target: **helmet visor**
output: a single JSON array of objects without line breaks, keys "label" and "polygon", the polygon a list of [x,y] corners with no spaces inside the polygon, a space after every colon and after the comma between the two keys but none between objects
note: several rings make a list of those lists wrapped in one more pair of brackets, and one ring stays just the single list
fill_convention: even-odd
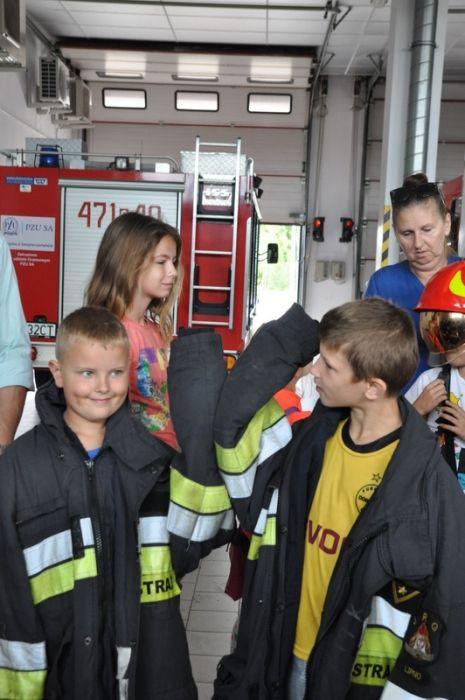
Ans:
[{"label": "helmet visor", "polygon": [[422,311],[420,314],[420,331],[423,339],[428,349],[432,355],[443,355],[461,348],[465,343],[465,314],[455,312],[443,311]]}]

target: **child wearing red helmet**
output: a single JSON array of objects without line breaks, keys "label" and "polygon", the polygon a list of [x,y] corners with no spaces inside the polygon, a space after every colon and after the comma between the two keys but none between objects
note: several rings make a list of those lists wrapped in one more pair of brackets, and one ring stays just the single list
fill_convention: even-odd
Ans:
[{"label": "child wearing red helmet", "polygon": [[430,363],[434,366],[420,375],[405,396],[424,417],[432,431],[437,433],[442,448],[443,456],[457,475],[463,490],[465,491],[465,262],[461,261],[444,268],[437,273],[426,286],[415,311],[420,311],[420,329],[422,337],[430,352]]}]

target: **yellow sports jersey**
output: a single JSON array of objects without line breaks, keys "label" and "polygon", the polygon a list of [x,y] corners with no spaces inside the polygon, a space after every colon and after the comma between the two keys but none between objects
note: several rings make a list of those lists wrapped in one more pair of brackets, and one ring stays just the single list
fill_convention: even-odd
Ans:
[{"label": "yellow sports jersey", "polygon": [[301,593],[294,647],[294,655],[306,662],[316,640],[327,590],[341,547],[361,511],[371,497],[382,480],[386,468],[398,443],[399,430],[370,445],[357,446],[350,440],[347,420],[340,423],[335,433],[326,444],[322,470],[310,511],[307,527]]}]

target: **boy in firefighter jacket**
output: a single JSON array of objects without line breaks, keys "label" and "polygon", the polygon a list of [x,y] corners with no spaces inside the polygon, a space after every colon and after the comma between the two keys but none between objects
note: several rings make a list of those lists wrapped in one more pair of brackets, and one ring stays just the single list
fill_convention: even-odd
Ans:
[{"label": "boy in firefighter jacket", "polygon": [[320,357],[311,369],[321,398],[311,417],[291,427],[272,397],[275,391],[318,352],[318,326],[296,304],[280,319],[261,328],[223,385],[215,421],[215,437],[220,468],[242,526],[253,532],[246,567],[244,596],[236,651],[220,660],[215,686],[215,700],[346,700],[412,700],[422,698],[463,699],[465,684],[465,500],[454,476],[442,457],[434,436],[416,411],[398,395],[417,365],[418,353],[414,329],[406,313],[383,300],[374,298],[345,304],[325,314],[320,325]]},{"label": "boy in firefighter jacket", "polygon": [[[132,417],[127,403],[129,352],[127,334],[118,320],[105,308],[89,307],[72,312],[60,326],[57,339],[57,359],[50,364],[54,380],[37,391],[37,406],[42,423],[18,439],[0,459],[0,698],[20,700],[83,700],[137,699],[190,700],[198,697],[190,666],[186,638],[179,607],[180,590],[179,575],[194,564],[188,552],[189,562],[172,561],[167,520],[170,495],[169,481],[170,467],[183,457],[148,433],[141,423]],[[225,378],[221,348],[210,334],[188,339],[196,354],[196,366],[204,372],[204,360],[210,369],[210,390],[214,393]],[[186,397],[190,385],[185,381]]]}]

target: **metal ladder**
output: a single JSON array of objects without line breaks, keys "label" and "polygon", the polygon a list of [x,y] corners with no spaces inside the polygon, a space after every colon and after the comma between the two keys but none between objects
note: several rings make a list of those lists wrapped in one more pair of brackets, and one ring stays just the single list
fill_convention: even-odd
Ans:
[{"label": "metal ladder", "polygon": [[[240,185],[241,138],[237,138],[235,143],[209,142],[202,142],[197,135],[195,151],[193,202],[189,294],[188,326],[198,325],[209,326],[222,326],[232,329],[233,325],[237,240]],[[220,182],[234,185],[233,194],[233,211],[232,215],[208,214],[199,212],[199,188],[200,182],[210,182],[215,183]],[[230,277],[227,286],[199,285],[195,279],[196,265],[196,258],[198,254],[212,256],[231,256]],[[232,250],[197,249],[197,228],[199,220],[230,222],[232,229]],[[199,291],[213,291],[226,292],[229,296],[229,308],[227,321],[194,320],[194,300]],[[227,178],[220,176],[203,177],[200,171],[200,159],[201,151],[203,147],[229,149],[233,149],[236,158],[235,167],[235,174]]]}]

